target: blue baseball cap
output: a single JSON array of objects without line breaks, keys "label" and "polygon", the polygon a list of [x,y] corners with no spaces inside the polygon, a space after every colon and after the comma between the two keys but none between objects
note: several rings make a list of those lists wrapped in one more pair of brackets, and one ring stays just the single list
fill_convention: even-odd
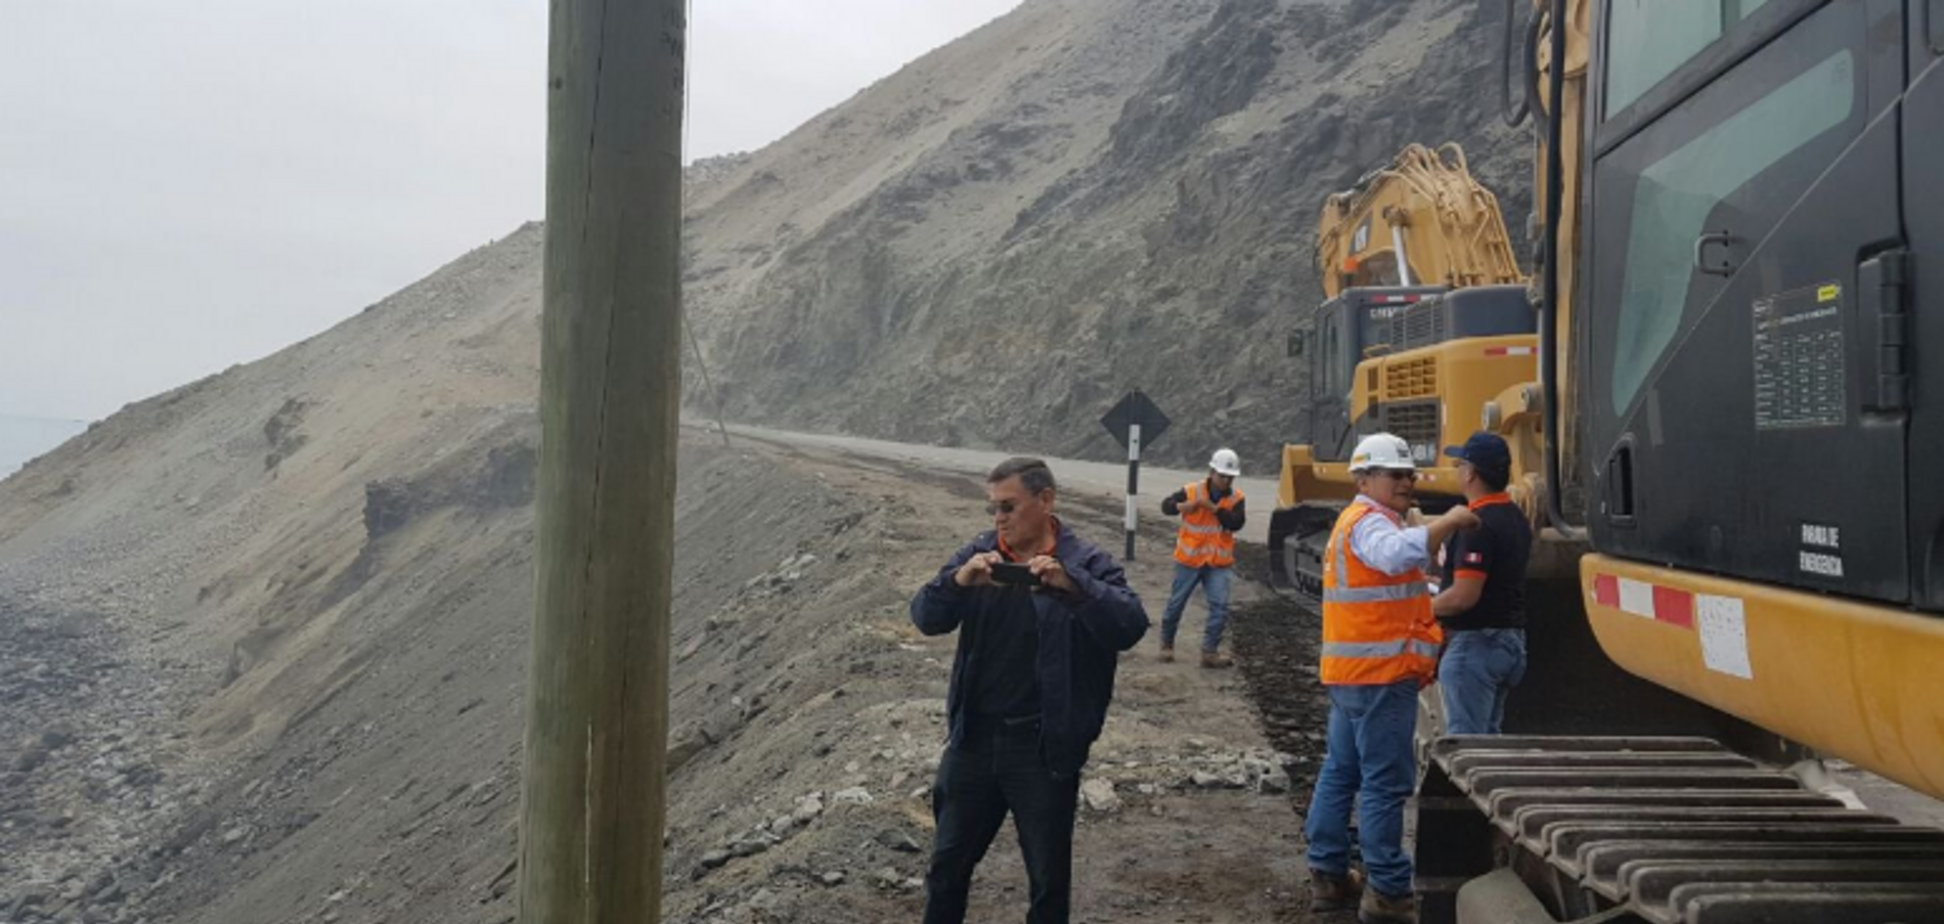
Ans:
[{"label": "blue baseball cap", "polygon": [[1442,452],[1446,456],[1468,462],[1483,473],[1490,475],[1494,474],[1502,478],[1509,478],[1511,465],[1510,451],[1507,442],[1496,434],[1481,431],[1475,433],[1461,446],[1446,447]]}]

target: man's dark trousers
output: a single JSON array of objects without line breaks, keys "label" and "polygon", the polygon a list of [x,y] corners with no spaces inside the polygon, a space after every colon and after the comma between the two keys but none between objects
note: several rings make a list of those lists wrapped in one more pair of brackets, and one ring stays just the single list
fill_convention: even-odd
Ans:
[{"label": "man's dark trousers", "polygon": [[933,854],[926,882],[925,924],[959,924],[965,920],[971,877],[1008,814],[1012,813],[1029,879],[1030,897],[1029,924],[1065,924],[1069,917],[1073,837],[1078,794],[1078,775],[1055,778],[1040,755],[1038,720],[997,721],[969,715],[963,742],[945,751],[933,790],[933,808],[937,826]]}]

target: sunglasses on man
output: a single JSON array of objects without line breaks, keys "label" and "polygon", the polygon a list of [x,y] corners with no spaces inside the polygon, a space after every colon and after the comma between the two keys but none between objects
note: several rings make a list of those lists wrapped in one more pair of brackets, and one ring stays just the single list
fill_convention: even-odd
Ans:
[{"label": "sunglasses on man", "polygon": [[1408,470],[1376,469],[1373,474],[1386,476],[1394,480],[1414,482],[1418,479],[1418,472]]}]

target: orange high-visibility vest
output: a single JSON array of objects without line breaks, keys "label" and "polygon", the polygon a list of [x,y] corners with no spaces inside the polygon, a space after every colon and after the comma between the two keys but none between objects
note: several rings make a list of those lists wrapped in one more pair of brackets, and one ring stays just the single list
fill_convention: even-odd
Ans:
[{"label": "orange high-visibility vest", "polygon": [[1435,620],[1425,576],[1419,568],[1394,576],[1364,564],[1352,548],[1351,535],[1357,523],[1366,515],[1391,516],[1361,502],[1352,504],[1339,515],[1326,548],[1323,565],[1322,641],[1320,679],[1323,684],[1381,685],[1413,678],[1425,683],[1434,677],[1443,632]]},{"label": "orange high-visibility vest", "polygon": [[[1177,562],[1189,567],[1231,567],[1234,563],[1235,542],[1233,534],[1223,527],[1215,510],[1229,511],[1242,502],[1243,494],[1239,489],[1233,489],[1212,509],[1204,508],[1182,513],[1174,555]],[[1194,482],[1185,487],[1188,502],[1206,498],[1208,493],[1205,482]]]}]

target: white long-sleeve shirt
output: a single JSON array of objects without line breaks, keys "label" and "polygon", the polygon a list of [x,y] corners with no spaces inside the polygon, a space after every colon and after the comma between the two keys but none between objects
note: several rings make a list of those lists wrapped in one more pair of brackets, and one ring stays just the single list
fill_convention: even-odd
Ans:
[{"label": "white long-sleeve shirt", "polygon": [[1397,513],[1371,498],[1360,494],[1355,500],[1374,509],[1376,515],[1366,515],[1357,522],[1351,534],[1351,548],[1365,565],[1393,576],[1400,575],[1412,570],[1429,568],[1431,561],[1427,528],[1422,526],[1405,526]]}]

